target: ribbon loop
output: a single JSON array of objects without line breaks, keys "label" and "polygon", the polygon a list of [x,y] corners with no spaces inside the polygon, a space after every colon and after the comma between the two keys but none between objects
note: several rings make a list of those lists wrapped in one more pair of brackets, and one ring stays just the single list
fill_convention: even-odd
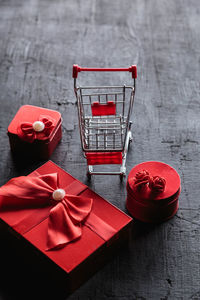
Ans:
[{"label": "ribbon loop", "polygon": [[166,181],[163,177],[157,176],[153,176],[150,180],[149,185],[150,189],[155,193],[160,193],[164,191],[166,183]]},{"label": "ribbon loop", "polygon": [[149,183],[150,177],[149,172],[145,170],[144,170],[137,172],[134,178],[134,182],[133,183],[138,189],[142,189],[145,185]]}]

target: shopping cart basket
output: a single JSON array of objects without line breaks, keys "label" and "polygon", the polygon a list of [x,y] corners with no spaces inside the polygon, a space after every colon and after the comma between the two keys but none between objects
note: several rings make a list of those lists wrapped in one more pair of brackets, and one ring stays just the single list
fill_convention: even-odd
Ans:
[{"label": "shopping cart basket", "polygon": [[[90,179],[92,174],[97,174],[120,175],[121,180],[126,174],[126,157],[130,141],[132,141],[131,126],[132,122],[130,120],[134,99],[137,74],[137,67],[134,65],[128,68],[83,68],[77,65],[73,66],[74,89],[77,101],[80,135],[82,148],[84,155],[87,160],[87,174]],[[122,85],[118,86],[77,86],[77,81],[78,73],[85,71],[107,71],[111,72],[118,71],[127,71],[132,73],[133,85],[131,86]],[[119,171],[98,171],[94,170],[94,166],[99,165],[108,165],[106,164],[114,165],[112,164],[120,165]]]}]

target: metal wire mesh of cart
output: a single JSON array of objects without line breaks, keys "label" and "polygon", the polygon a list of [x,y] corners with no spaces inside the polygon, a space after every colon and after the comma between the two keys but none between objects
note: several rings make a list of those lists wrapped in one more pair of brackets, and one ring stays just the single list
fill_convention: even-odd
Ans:
[{"label": "metal wire mesh of cart", "polygon": [[[95,153],[107,153],[107,157],[109,153],[117,152],[121,152],[123,159],[127,150],[127,138],[130,138],[130,119],[134,100],[135,88],[135,78],[137,77],[136,70],[137,72],[136,65],[126,69],[105,69],[83,68],[74,65],[73,69],[74,85],[75,92],[77,99],[80,132],[82,148],[87,159],[90,152]],[[120,85],[118,86],[84,86],[76,87],[76,81],[79,71],[128,71],[132,73],[133,81],[133,86]],[[109,163],[109,159],[107,159],[106,165]],[[106,162],[102,159],[102,164]],[[99,159],[96,164],[100,164]],[[111,164],[114,163],[112,159]]]},{"label": "metal wire mesh of cart", "polygon": [[[78,103],[80,110],[80,126],[82,129],[83,136],[82,134],[83,149],[86,151],[123,151],[124,144],[126,135],[126,130],[130,117],[128,113],[130,106],[130,114],[132,108],[133,102],[133,87],[120,86],[122,87],[106,87],[98,88],[94,87],[89,89],[87,87],[83,87],[79,88],[80,97],[79,98],[80,102]],[[105,111],[109,109],[109,112],[104,113],[115,113],[112,115],[94,115],[95,108],[98,110],[104,110]],[[110,91],[112,88],[112,92]]]}]

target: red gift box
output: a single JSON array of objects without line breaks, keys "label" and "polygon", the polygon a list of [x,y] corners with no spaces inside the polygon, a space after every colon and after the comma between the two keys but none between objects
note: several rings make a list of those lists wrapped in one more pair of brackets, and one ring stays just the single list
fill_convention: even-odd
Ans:
[{"label": "red gift box", "polygon": [[20,108],[11,122],[8,128],[8,133],[10,144],[11,150],[15,155],[23,157],[25,156],[30,158],[43,159],[47,159],[50,157],[58,143],[61,139],[62,135],[61,124],[61,114],[57,111],[39,107],[29,105],[25,105]]},{"label": "red gift box", "polygon": [[[54,273],[54,278],[58,277],[55,272],[60,272],[67,288],[67,293],[71,293],[103,265],[116,251],[119,246],[124,244],[128,239],[132,222],[131,218],[98,195],[85,185],[76,179],[52,162],[49,161],[29,175],[12,179],[6,184],[0,188],[0,219],[7,228],[20,238],[22,242],[29,245],[31,250],[35,250],[41,256],[45,259],[48,266],[48,273],[51,268]],[[46,197],[46,193],[52,194],[52,190],[57,190],[58,188],[64,190],[67,198],[63,198],[64,200],[57,201],[51,197],[45,205]],[[85,216],[78,225],[77,208],[81,201],[80,213]],[[24,197],[20,198],[19,194],[15,194],[13,185],[15,183],[20,193],[24,192]],[[23,182],[26,182],[30,189],[24,191]],[[30,207],[26,207],[26,200],[32,201]],[[42,179],[42,189],[40,193],[37,183],[41,184]],[[57,184],[53,183],[53,178],[57,178]],[[41,200],[41,206],[37,206]],[[87,201],[87,207],[83,207]],[[34,195],[39,195],[35,199]],[[91,211],[86,212],[87,208]],[[34,188],[30,185],[33,183]]]},{"label": "red gift box", "polygon": [[167,220],[173,217],[176,213],[178,209],[179,201],[178,201],[181,189],[181,184],[180,177],[176,170],[169,165],[162,162],[154,161],[147,161],[149,162],[144,162],[137,165],[130,171],[127,182],[127,196],[126,205],[129,212],[132,216],[139,220],[144,222],[155,223],[159,223]]}]

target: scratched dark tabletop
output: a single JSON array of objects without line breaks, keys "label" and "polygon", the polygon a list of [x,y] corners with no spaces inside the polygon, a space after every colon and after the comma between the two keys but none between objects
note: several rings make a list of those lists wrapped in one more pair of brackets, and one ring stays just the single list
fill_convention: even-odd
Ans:
[{"label": "scratched dark tabletop", "polygon": [[[133,113],[133,141],[127,159],[127,174],[135,164],[143,161],[156,160],[168,163],[177,169],[181,177],[182,188],[178,213],[168,222],[155,226],[135,222],[130,244],[120,252],[102,269],[71,295],[68,299],[126,300],[137,299],[200,299],[200,186],[199,181],[200,157],[199,144],[200,122],[200,83],[200,2],[196,0],[159,1],[129,0],[94,1],[90,0],[40,0],[0,0],[0,153],[0,186],[13,177],[27,174],[44,162],[20,164],[13,161],[9,148],[8,138],[6,133],[9,123],[21,105],[30,104],[57,110],[63,115],[63,139],[51,157],[52,160],[125,212],[126,180],[121,184],[118,176],[107,176],[93,177],[90,184],[86,181],[86,163],[81,152],[76,104],[71,73],[74,62],[82,66],[113,67],[127,67],[136,63],[138,67],[137,87]],[[23,277],[17,278],[20,270],[14,270],[9,258],[3,253],[0,258],[0,299],[22,299],[26,290],[26,299],[30,299],[35,292],[35,299],[51,299],[48,293],[43,298],[35,282],[26,289]],[[118,73],[107,75],[90,73],[79,77],[82,84],[121,84],[130,82],[130,74]]]}]

